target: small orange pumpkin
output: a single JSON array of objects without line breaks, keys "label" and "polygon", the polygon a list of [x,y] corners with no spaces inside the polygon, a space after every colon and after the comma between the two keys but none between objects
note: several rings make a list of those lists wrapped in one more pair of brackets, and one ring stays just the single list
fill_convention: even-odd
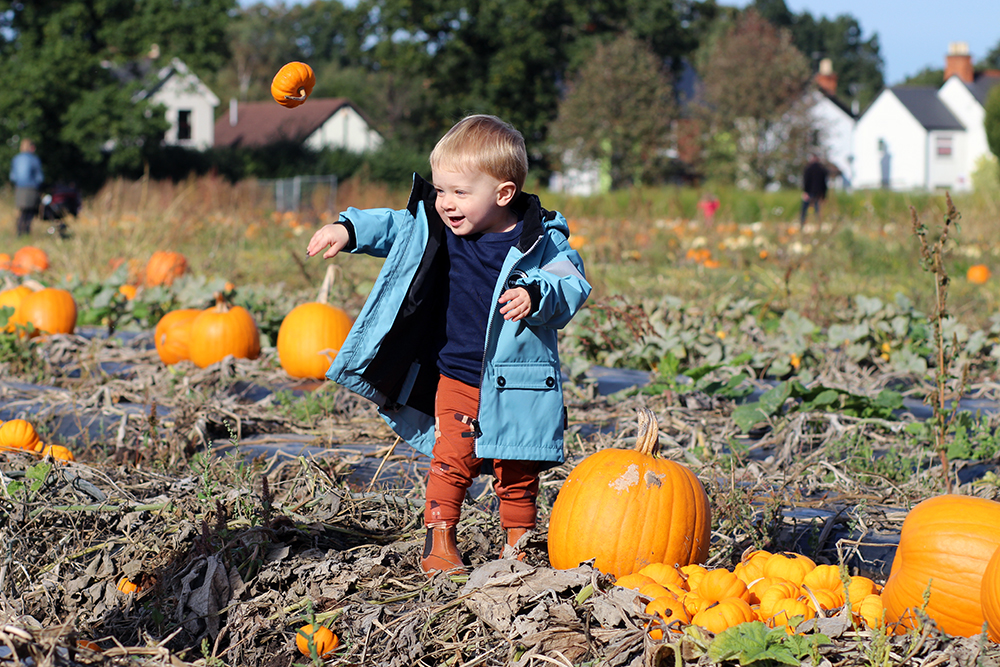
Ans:
[{"label": "small orange pumpkin", "polygon": [[639,433],[634,450],[606,449],[590,455],[573,469],[557,495],[550,517],[548,540],[550,562],[556,569],[570,569],[593,557],[597,570],[618,576],[634,572],[651,563],[686,564],[705,561],[710,543],[711,511],[707,495],[700,481],[687,466],[654,456],[658,441],[657,419],[649,409],[639,411]]},{"label": "small orange pumpkin", "polygon": [[659,584],[664,585],[670,584],[680,588],[687,588],[687,584],[685,578],[676,567],[662,563],[652,563],[638,570],[638,574],[645,575],[650,577]]},{"label": "small orange pumpkin", "polygon": [[883,600],[881,596],[873,593],[866,596],[859,602],[858,609],[855,613],[866,626],[870,628],[880,628],[885,624]]},{"label": "small orange pumpkin", "polygon": [[137,584],[132,581],[126,576],[122,576],[118,582],[116,588],[123,593],[128,594],[137,592],[138,588]]},{"label": "small orange pumpkin", "polygon": [[328,294],[333,281],[334,267],[331,263],[328,268],[316,302],[298,304],[283,319],[278,332],[276,348],[281,366],[291,377],[323,379],[332,361],[345,341],[353,323],[345,311],[328,304]]},{"label": "small orange pumpkin", "polygon": [[186,257],[181,253],[170,251],[155,251],[147,263],[145,271],[145,285],[150,286],[158,286],[162,285],[169,286],[178,278],[185,274],[188,270],[188,263]]},{"label": "small orange pumpkin", "polygon": [[750,597],[746,584],[730,571],[723,568],[709,570],[701,580],[694,592],[703,599],[710,602],[717,602],[727,598],[736,597],[746,600]]},{"label": "small orange pumpkin", "polygon": [[190,358],[190,339],[191,323],[202,311],[198,309],[179,309],[165,314],[157,324],[154,330],[154,342],[159,357],[164,364],[171,365]]},{"label": "small orange pumpkin", "polygon": [[990,279],[991,273],[988,267],[981,264],[970,266],[967,272],[967,279],[970,283],[977,284],[984,284]]},{"label": "small orange pumpkin", "polygon": [[[673,595],[666,595],[654,599],[648,603],[645,609],[646,614],[656,616],[665,623],[670,631],[678,632],[682,629],[678,625],[685,625],[691,622],[691,618],[682,601]],[[656,640],[663,639],[662,625],[658,623],[649,630],[650,638]],[[647,627],[654,625],[650,623]]]},{"label": "small orange pumpkin", "polygon": [[311,637],[316,650],[318,657],[323,657],[334,651],[339,645],[339,638],[327,627],[321,626],[314,631],[310,623],[299,628],[296,633],[296,646],[303,655],[310,656],[309,641]]},{"label": "small orange pumpkin", "polygon": [[851,576],[850,582],[846,589],[846,595],[850,602],[852,611],[857,612],[862,601],[869,595],[878,593],[877,585],[869,578],[859,575]]},{"label": "small orange pumpkin", "polygon": [[43,458],[49,456],[58,461],[62,461],[71,462],[75,461],[75,457],[69,449],[64,446],[58,445],[45,445],[41,451],[41,455]]},{"label": "small orange pumpkin", "polygon": [[696,625],[716,634],[736,625],[755,620],[754,612],[745,600],[733,597],[724,599],[707,608],[700,611],[692,617],[691,624]]},{"label": "small orange pumpkin", "polygon": [[10,265],[12,271],[18,275],[25,275],[32,272],[39,272],[47,270],[50,266],[49,259],[47,253],[43,250],[34,246],[24,246],[14,253]]},{"label": "small orange pumpkin", "polygon": [[816,563],[805,555],[788,552],[772,554],[764,564],[763,571],[764,576],[784,579],[801,586],[806,575],[816,567]]},{"label": "small orange pumpkin", "polygon": [[294,61],[283,66],[275,75],[271,84],[271,93],[276,102],[288,108],[293,108],[302,104],[311,93],[316,82],[314,72],[310,66],[302,62]]},{"label": "small orange pumpkin", "polygon": [[17,449],[33,451],[40,439],[36,431],[31,423],[22,419],[12,419],[4,422],[0,426],[0,449]]},{"label": "small orange pumpkin", "polygon": [[190,359],[200,368],[204,368],[231,355],[238,358],[256,359],[260,352],[260,340],[259,331],[252,315],[242,306],[231,306],[226,303],[221,293],[216,293],[216,305],[203,311],[190,322]]},{"label": "small orange pumpkin", "polygon": [[75,329],[77,318],[77,310],[75,301],[69,291],[59,288],[44,288],[25,295],[22,299],[19,307],[18,316],[19,323],[32,324],[36,330],[35,334],[72,334]]},{"label": "small orange pumpkin", "polygon": [[656,581],[647,575],[639,573],[633,573],[616,578],[615,585],[620,587],[637,590],[641,589],[644,586],[657,583]]}]

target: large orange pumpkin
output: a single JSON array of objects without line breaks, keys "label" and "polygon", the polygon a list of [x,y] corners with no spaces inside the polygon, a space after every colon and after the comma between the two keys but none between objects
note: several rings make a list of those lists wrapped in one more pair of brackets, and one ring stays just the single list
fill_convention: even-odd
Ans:
[{"label": "large orange pumpkin", "polygon": [[558,493],[550,518],[548,541],[550,563],[557,569],[569,569],[593,557],[597,570],[617,577],[637,571],[652,562],[685,565],[707,559],[710,540],[711,512],[708,498],[701,483],[691,470],[681,464],[654,456],[658,438],[657,419],[649,409],[639,411],[639,433],[634,450],[605,449],[589,456],[574,468]]},{"label": "large orange pumpkin", "polygon": [[15,326],[19,321],[20,309],[20,305],[24,297],[34,291],[26,285],[19,285],[17,286],[0,292],[0,308],[5,307],[13,308],[13,313],[9,316],[5,331],[12,332],[15,330]]},{"label": "large orange pumpkin", "polygon": [[315,76],[311,67],[305,63],[294,61],[283,66],[275,75],[271,84],[271,93],[276,102],[286,107],[293,108],[302,104],[311,93],[315,84]]},{"label": "large orange pumpkin", "polygon": [[221,293],[216,293],[216,305],[203,311],[191,321],[189,347],[191,360],[200,368],[204,368],[230,355],[240,358],[256,359],[260,352],[259,330],[253,317],[246,309],[240,306],[231,306],[226,303]]},{"label": "large orange pumpkin", "polygon": [[159,357],[164,364],[171,365],[190,358],[190,352],[189,348],[191,323],[202,311],[198,309],[179,309],[165,314],[156,325],[154,332],[154,342]]},{"label": "large orange pumpkin", "polygon": [[49,259],[47,253],[42,249],[32,246],[24,246],[15,252],[12,258],[10,266],[12,271],[18,275],[25,275],[32,272],[38,272],[47,270],[50,265]]},{"label": "large orange pumpkin", "polygon": [[327,303],[329,290],[333,280],[334,265],[330,264],[316,302],[300,304],[291,310],[282,321],[277,338],[277,351],[282,368],[292,377],[322,379],[350,331],[353,322],[346,312]]},{"label": "large orange pumpkin", "polygon": [[175,279],[185,274],[188,269],[188,263],[186,257],[180,253],[169,251],[155,251],[146,265],[145,276],[145,282],[147,286],[171,285]]},{"label": "large orange pumpkin", "polygon": [[1000,547],[994,551],[985,569],[981,584],[981,603],[983,615],[988,627],[988,637],[995,642],[1000,643]]},{"label": "large orange pumpkin", "polygon": [[925,500],[914,507],[907,515],[902,526],[899,544],[882,594],[888,622],[912,628],[917,622],[913,610],[923,608],[925,591],[930,590],[926,613],[947,634],[967,637],[980,633],[984,622],[980,591],[987,564],[1000,544],[1000,503],[980,498],[957,495],[942,495]]},{"label": "large orange pumpkin", "polygon": [[22,298],[18,312],[18,322],[33,325],[37,333],[52,334],[70,334],[74,332],[77,319],[77,310],[75,301],[69,291],[58,288],[46,288],[27,294]]}]

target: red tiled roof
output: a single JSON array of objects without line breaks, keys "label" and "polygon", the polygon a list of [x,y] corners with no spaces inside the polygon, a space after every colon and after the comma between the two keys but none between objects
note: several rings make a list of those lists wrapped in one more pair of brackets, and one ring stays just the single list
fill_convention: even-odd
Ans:
[{"label": "red tiled roof", "polygon": [[283,141],[302,142],[318,129],[339,109],[347,105],[357,110],[347,98],[310,99],[296,108],[284,107],[272,101],[264,102],[239,103],[237,109],[237,125],[231,125],[229,112],[223,113],[215,123],[215,146],[261,146]]}]

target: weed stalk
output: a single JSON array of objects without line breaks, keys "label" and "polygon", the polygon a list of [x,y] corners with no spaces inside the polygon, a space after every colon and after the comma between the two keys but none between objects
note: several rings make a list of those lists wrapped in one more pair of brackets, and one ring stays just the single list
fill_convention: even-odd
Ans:
[{"label": "weed stalk", "polygon": [[944,265],[943,256],[952,226],[956,226],[960,216],[951,199],[950,194],[945,193],[947,208],[940,234],[932,244],[927,241],[928,229],[918,218],[915,207],[910,206],[913,233],[918,238],[921,248],[921,267],[935,276],[935,310],[929,317],[933,329],[937,356],[934,388],[927,400],[930,404],[933,412],[934,433],[936,449],[941,463],[946,492],[951,493],[952,486],[946,440],[946,435],[954,423],[962,393],[967,380],[966,371],[962,372],[950,409],[947,404],[948,394],[948,382],[952,375],[952,367],[957,349],[957,338],[949,350],[945,346],[944,324],[948,315],[947,306],[948,288],[950,280]]}]

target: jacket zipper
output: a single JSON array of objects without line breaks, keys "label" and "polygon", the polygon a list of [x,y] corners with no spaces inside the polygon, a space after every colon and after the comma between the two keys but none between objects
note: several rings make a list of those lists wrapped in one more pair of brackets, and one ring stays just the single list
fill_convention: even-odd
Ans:
[{"label": "jacket zipper", "polygon": [[[478,417],[480,413],[486,362],[487,358],[486,352],[488,347],[494,314],[491,312],[487,325],[486,335],[484,343],[484,349],[483,360],[481,365],[479,399],[477,403],[476,418],[472,420],[474,451],[476,458],[480,458],[478,452],[478,440],[483,435]],[[543,226],[543,232],[537,237],[535,241],[515,262],[508,273],[503,279],[502,284],[506,285],[507,282],[517,269],[518,264],[541,242],[545,235],[545,231]]]}]

